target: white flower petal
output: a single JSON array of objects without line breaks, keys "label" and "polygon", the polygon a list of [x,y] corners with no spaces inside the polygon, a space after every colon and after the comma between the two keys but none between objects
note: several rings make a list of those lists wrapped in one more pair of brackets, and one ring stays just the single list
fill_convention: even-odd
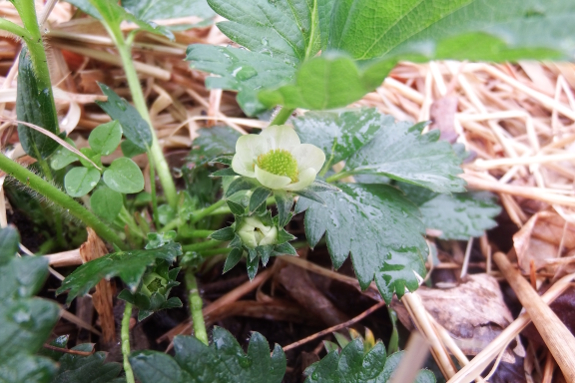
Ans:
[{"label": "white flower petal", "polygon": [[271,245],[277,243],[277,230],[275,227],[271,227],[270,229],[264,236],[259,242],[259,246]]},{"label": "white flower petal", "polygon": [[317,173],[314,168],[309,168],[299,173],[299,178],[298,182],[285,186],[283,189],[292,191],[296,191],[301,190],[307,187],[312,184],[316,177]]},{"label": "white flower petal", "polygon": [[256,164],[255,169],[256,178],[262,185],[271,189],[282,189],[286,187],[291,181],[290,177],[276,175],[259,168]]},{"label": "white flower petal", "polygon": [[232,160],[232,168],[235,172],[239,174],[250,178],[254,178],[256,177],[254,169],[254,161],[250,160],[245,162],[240,155],[236,154]]},{"label": "white flower petal", "polygon": [[255,178],[254,165],[258,156],[268,151],[266,144],[266,140],[257,135],[246,135],[239,137],[236,143],[236,153],[232,160],[232,169],[237,173],[251,178]]},{"label": "white flower petal", "polygon": [[298,167],[300,171],[309,168],[315,169],[316,173],[320,171],[325,161],[325,155],[323,151],[317,147],[311,144],[301,144],[293,149],[291,153],[294,157],[298,163]]},{"label": "white flower petal", "polygon": [[260,134],[260,137],[265,138],[269,147],[269,150],[274,149],[283,149],[289,151],[296,147],[300,144],[300,140],[298,135],[292,127],[285,125],[281,125],[279,126],[275,125],[267,128]]}]

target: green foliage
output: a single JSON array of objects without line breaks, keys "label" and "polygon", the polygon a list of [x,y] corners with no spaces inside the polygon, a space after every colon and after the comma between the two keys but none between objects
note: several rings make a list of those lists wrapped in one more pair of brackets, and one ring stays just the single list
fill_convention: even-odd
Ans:
[{"label": "green foliage", "polygon": [[57,291],[58,294],[68,291],[67,303],[69,304],[76,297],[85,294],[103,278],[108,279],[118,276],[124,281],[133,292],[137,289],[147,268],[147,267],[155,265],[157,260],[162,260],[172,263],[176,257],[182,254],[181,246],[177,243],[169,242],[160,247],[151,249],[139,250],[122,251],[106,255],[86,263],[76,269],[64,279],[61,286]]},{"label": "green foliage", "polygon": [[[393,373],[397,367],[403,355],[403,351],[388,356],[384,346],[381,342],[377,342],[373,348],[366,352],[361,338],[356,338],[345,346],[341,352],[335,350],[330,352],[321,360],[308,367],[305,372],[307,376],[306,383],[382,383],[390,381]],[[423,369],[417,376],[416,383],[435,383],[435,378],[432,372]]]},{"label": "green foliage", "polygon": [[122,0],[121,5],[135,15],[138,19],[147,21],[154,20],[159,20],[184,17],[189,16],[198,16],[204,18],[212,17],[214,13],[210,8],[205,0],[182,0],[166,2],[159,0]]},{"label": "green foliage", "polygon": [[102,186],[95,190],[90,198],[90,205],[94,213],[105,221],[109,223],[113,222],[120,212],[123,206],[123,199],[122,194],[111,189],[105,186]]},{"label": "green foliage", "polygon": [[409,199],[418,205],[426,228],[441,232],[439,239],[466,240],[470,237],[477,237],[482,235],[485,230],[489,230],[497,225],[494,219],[501,211],[494,195],[488,192],[469,192],[450,195],[434,193],[426,189],[402,183],[401,188],[406,194]]},{"label": "green foliage", "polygon": [[[24,46],[21,51],[19,59],[16,109],[17,119],[26,122],[39,126],[56,135],[60,133],[58,121],[55,106],[50,89],[41,89],[30,57],[27,48]],[[51,155],[58,147],[58,143],[51,138],[23,124],[18,124],[18,135],[23,148],[28,155],[37,159],[45,158]]]},{"label": "green foliage", "polygon": [[100,154],[105,156],[110,154],[119,146],[122,135],[122,129],[118,121],[114,120],[114,121],[100,125],[90,132],[88,141],[91,148],[92,149]]},{"label": "green foliage", "polygon": [[228,332],[221,328],[214,327],[212,344],[208,347],[194,337],[184,336],[177,336],[174,340],[175,357],[163,353],[154,351],[138,351],[131,353],[130,362],[138,379],[143,383],[264,383],[281,383],[286,367],[285,355],[279,345],[275,345],[271,357],[268,343],[262,335],[256,332],[252,333],[246,355],[235,338]]},{"label": "green foliage", "polygon": [[242,135],[234,129],[224,126],[216,126],[209,129],[203,129],[199,130],[199,137],[196,138],[193,143],[193,148],[189,156],[189,160],[195,163],[196,166],[202,164],[208,163],[218,157],[227,154],[233,154],[235,151],[236,140]]},{"label": "green foliage", "polygon": [[103,174],[103,180],[110,189],[124,194],[137,193],[143,190],[144,186],[144,177],[141,170],[133,160],[123,157],[121,157],[114,160],[110,165],[110,167],[105,170]]},{"label": "green foliage", "polygon": [[0,296],[0,345],[0,382],[13,383],[40,383],[49,382],[56,369],[55,363],[44,357],[34,355],[42,346],[59,318],[59,309],[56,303],[33,297],[41,288],[48,274],[48,263],[45,259],[34,257],[16,258],[18,247],[19,238],[15,228],[9,227],[0,230]]},{"label": "green foliage", "polygon": [[444,141],[439,141],[439,130],[434,130],[425,134],[421,134],[424,124],[397,123],[380,130],[374,139],[364,146],[347,161],[344,171],[354,174],[361,174],[382,175],[397,180],[428,188],[436,192],[444,193],[464,191],[464,181],[456,175],[462,172],[460,166],[461,160],[453,150],[450,144]]},{"label": "green foliage", "polygon": [[127,139],[141,149],[146,150],[152,145],[152,136],[149,125],[142,117],[137,110],[124,99],[120,97],[110,88],[103,84],[99,84],[102,91],[108,98],[107,102],[95,101],[113,120],[117,120],[120,124]]},{"label": "green foliage", "polygon": [[[79,160],[79,156],[67,149],[62,146],[60,146],[53,154],[50,159],[50,166],[55,170],[59,170],[64,168],[70,164],[74,162]],[[70,138],[66,138],[65,141],[72,146],[76,147],[74,142]]]},{"label": "green foliage", "polygon": [[334,266],[338,269],[350,254],[356,275],[362,288],[366,289],[374,278],[383,298],[389,303],[394,292],[399,296],[403,295],[405,286],[411,291],[417,290],[418,282],[414,272],[424,277],[426,271],[424,263],[427,253],[427,246],[423,237],[424,229],[417,207],[404,197],[400,191],[387,185],[347,184],[337,184],[342,190],[337,192],[330,191],[318,193],[325,202],[325,205],[300,197],[296,206],[296,213],[306,210],[305,221],[305,231],[310,246],[314,247],[325,234],[327,244]]},{"label": "green foliage", "polygon": [[67,173],[64,179],[65,190],[71,197],[81,197],[89,193],[97,184],[100,179],[100,173],[96,168],[74,167]]}]

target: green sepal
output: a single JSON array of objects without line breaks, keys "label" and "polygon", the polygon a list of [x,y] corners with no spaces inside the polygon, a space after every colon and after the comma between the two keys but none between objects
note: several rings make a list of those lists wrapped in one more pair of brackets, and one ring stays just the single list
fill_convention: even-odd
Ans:
[{"label": "green sepal", "polygon": [[229,241],[235,238],[235,228],[232,224],[232,226],[225,227],[214,232],[208,237],[215,240],[224,241]]},{"label": "green sepal", "polygon": [[238,247],[235,247],[228,255],[224,264],[223,270],[223,274],[227,272],[237,265],[241,259],[243,254],[243,249]]},{"label": "green sepal", "polygon": [[288,224],[292,216],[291,212],[294,202],[293,196],[291,193],[281,190],[275,190],[273,194],[276,202],[276,206],[278,211],[278,223],[279,227],[283,227]]},{"label": "green sepal", "polygon": [[257,210],[263,205],[265,206],[265,202],[272,192],[271,190],[263,187],[257,187],[253,192],[250,198],[249,203],[249,214]]}]

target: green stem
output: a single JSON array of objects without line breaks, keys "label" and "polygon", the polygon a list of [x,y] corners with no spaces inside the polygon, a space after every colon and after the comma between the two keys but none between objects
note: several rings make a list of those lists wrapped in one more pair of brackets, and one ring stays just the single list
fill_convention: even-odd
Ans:
[{"label": "green stem", "polygon": [[118,216],[118,217],[122,223],[127,226],[129,231],[134,235],[139,237],[145,240],[147,237],[141,229],[137,224],[134,218],[126,208],[123,204],[122,207]]},{"label": "green stem", "polygon": [[177,205],[177,195],[175,185],[168,165],[164,156],[151,121],[139,78],[133,64],[130,46],[126,44],[119,25],[111,25],[106,22],[104,24],[107,28],[116,45],[122,61],[123,66],[131,93],[134,105],[142,117],[149,125],[152,137],[152,144],[149,150],[149,154],[154,162],[165,194],[169,205],[175,209]]},{"label": "green stem", "polygon": [[152,215],[154,223],[156,230],[159,230],[160,226],[158,209],[158,205],[156,193],[155,172],[154,166],[154,162],[149,159],[150,173],[151,198],[152,202]]},{"label": "green stem", "polygon": [[220,248],[210,249],[202,251],[201,255],[204,257],[212,256],[222,254],[228,254],[234,249],[232,248],[227,247],[225,248]]},{"label": "green stem", "polygon": [[185,238],[208,238],[215,231],[211,230],[192,230],[190,231],[185,233],[184,239]]},{"label": "green stem", "polygon": [[202,242],[187,245],[183,245],[182,248],[185,251],[197,251],[209,249],[214,247],[222,243],[222,241],[214,240],[210,240]]},{"label": "green stem", "polygon": [[332,183],[346,177],[353,175],[353,172],[339,172],[341,173],[337,173],[326,179],[326,182],[331,183]]},{"label": "green stem", "polygon": [[45,180],[8,158],[4,154],[0,153],[0,169],[15,178],[23,184],[31,188],[47,198],[67,211],[86,225],[92,228],[101,238],[114,244],[122,249],[126,249],[125,245],[115,232],[102,222],[93,214],[72,198]]},{"label": "green stem", "polygon": [[281,125],[285,123],[291,116],[295,109],[283,107],[280,111],[275,117],[270,124],[270,126],[275,125]]},{"label": "green stem", "polygon": [[206,345],[208,345],[208,338],[202,310],[203,303],[198,290],[196,277],[195,277],[193,269],[187,268],[185,276],[186,284],[189,291],[189,298],[191,314],[193,324],[194,334],[196,338]]},{"label": "green stem", "polygon": [[29,31],[22,27],[18,25],[3,18],[0,18],[0,29],[4,30],[13,34],[25,40],[31,40],[32,36]]},{"label": "green stem", "polygon": [[193,212],[192,215],[191,224],[193,224],[199,221],[210,214],[226,204],[226,199],[222,199],[217,202],[203,209]]},{"label": "green stem", "polygon": [[132,304],[126,301],[126,304],[122,320],[121,327],[121,348],[123,356],[123,364],[127,383],[135,383],[135,380],[133,371],[129,361],[130,347],[130,337],[129,328],[130,320],[132,312]]}]

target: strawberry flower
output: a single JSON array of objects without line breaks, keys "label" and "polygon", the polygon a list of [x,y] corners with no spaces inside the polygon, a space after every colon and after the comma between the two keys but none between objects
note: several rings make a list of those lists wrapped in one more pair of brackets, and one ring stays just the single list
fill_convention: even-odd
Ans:
[{"label": "strawberry flower", "polygon": [[259,135],[253,134],[243,136],[238,139],[236,145],[236,152],[232,161],[232,168],[236,173],[249,178],[255,178],[264,186],[273,190],[280,190],[297,191],[305,188],[312,184],[325,161],[325,155],[321,149],[311,144],[302,144],[296,132],[290,126],[283,125],[279,126],[270,126]]}]

